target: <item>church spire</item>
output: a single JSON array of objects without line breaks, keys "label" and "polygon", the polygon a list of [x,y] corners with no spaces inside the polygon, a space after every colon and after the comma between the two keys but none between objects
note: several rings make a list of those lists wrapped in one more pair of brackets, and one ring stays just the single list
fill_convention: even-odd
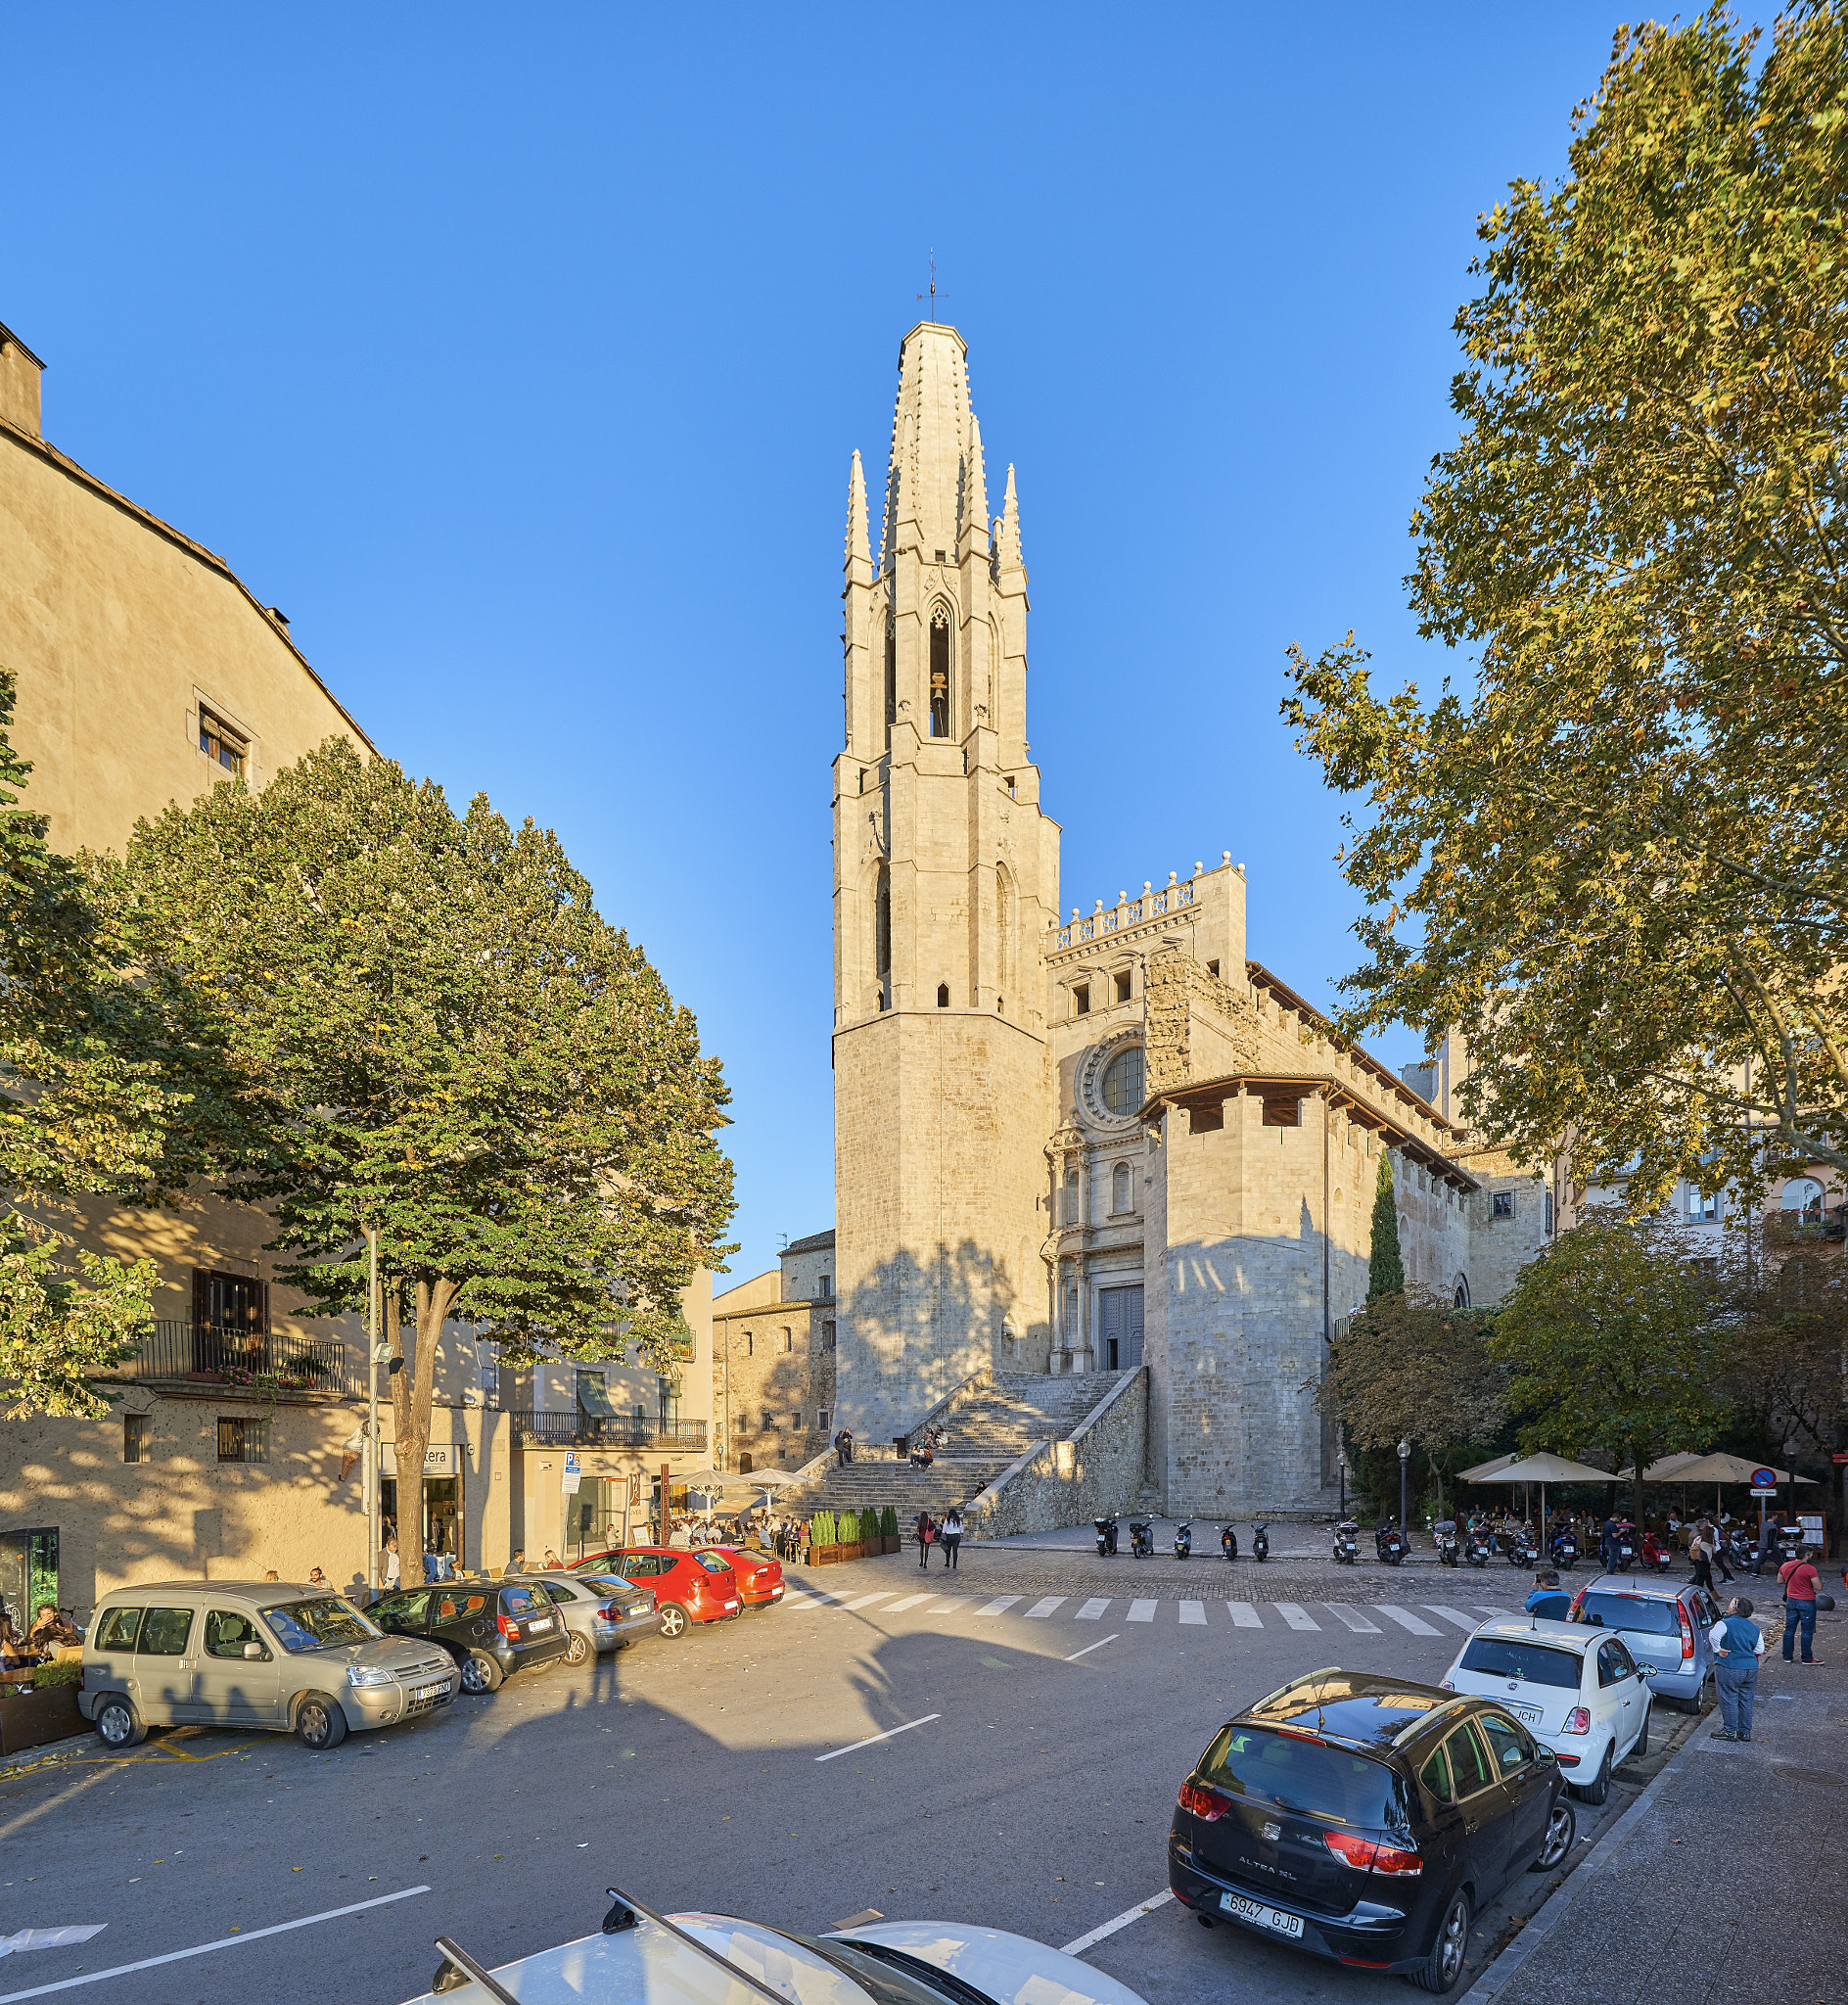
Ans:
[{"label": "church spire", "polygon": [[989,554],[985,469],[979,421],[971,410],[970,419],[970,444],[967,458],[961,512],[961,521],[968,552],[985,559]]},{"label": "church spire", "polygon": [[856,448],[852,456],[845,554],[845,566],[851,576],[855,574],[856,565],[864,567],[862,582],[870,580],[871,571],[866,495],[860,454]]},{"label": "church spire", "polygon": [[1000,574],[1018,571],[1024,574],[1024,565],[1021,552],[1014,466],[1008,465],[1002,515],[996,519],[996,564]]}]

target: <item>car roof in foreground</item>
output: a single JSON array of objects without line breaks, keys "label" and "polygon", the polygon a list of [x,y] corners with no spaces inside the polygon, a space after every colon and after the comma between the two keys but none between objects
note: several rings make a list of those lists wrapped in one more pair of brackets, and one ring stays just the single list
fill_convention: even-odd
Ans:
[{"label": "car roof in foreground", "polygon": [[1234,1723],[1276,1729],[1294,1728],[1369,1752],[1385,1754],[1416,1732],[1432,1713],[1460,1704],[1456,1696],[1414,1680],[1328,1667],[1304,1675],[1235,1715]]},{"label": "car roof in foreground", "polygon": [[1581,1593],[1598,1592],[1655,1601],[1671,1601],[1677,1599],[1691,1586],[1691,1582],[1678,1581],[1664,1576],[1640,1577],[1628,1574],[1603,1573],[1587,1581]]},{"label": "car roof in foreground", "polygon": [[993,1999],[1035,2002],[1050,1998],[1055,1985],[1064,1993],[1057,2005],[1143,2005],[1143,1999],[1120,1982],[1077,1958],[1034,1939],[1003,1931],[940,1921],[885,1922],[829,1933],[824,1939],[865,1943],[899,1950],[953,1975]]},{"label": "car roof in foreground", "polygon": [[1567,1650],[1582,1655],[1609,1632],[1585,1625],[1546,1619],[1496,1618],[1479,1626],[1464,1643],[1486,1638],[1515,1642],[1524,1641]]}]

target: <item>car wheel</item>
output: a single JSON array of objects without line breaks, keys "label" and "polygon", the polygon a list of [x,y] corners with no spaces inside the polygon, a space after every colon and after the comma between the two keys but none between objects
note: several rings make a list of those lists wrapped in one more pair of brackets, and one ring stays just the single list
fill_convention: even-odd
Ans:
[{"label": "car wheel", "polygon": [[1645,1707],[1642,1723],[1636,1742],[1626,1759],[1641,1757],[1647,1755],[1649,1745],[1649,1730],[1650,1718],[1649,1709]]},{"label": "car wheel", "polygon": [[346,1738],[347,1724],[339,1702],[323,1694],[310,1692],[300,1701],[296,1713],[295,1732],[303,1746],[314,1751],[328,1750],[339,1746]]},{"label": "car wheel", "polygon": [[112,1751],[123,1750],[145,1742],[147,1730],[126,1698],[111,1694],[99,1702],[93,1723],[100,1741]]},{"label": "car wheel", "polygon": [[1528,1870],[1536,1872],[1550,1872],[1562,1864],[1570,1852],[1576,1833],[1576,1817],[1570,1802],[1562,1793],[1553,1805],[1546,1835],[1541,1849]]},{"label": "car wheel", "polygon": [[494,1692],[504,1681],[505,1675],[496,1659],[490,1654],[473,1650],[461,1660],[460,1671],[461,1690],[472,1696],[484,1696]]},{"label": "car wheel", "polygon": [[588,1638],[581,1633],[574,1631],[571,1635],[569,1647],[561,1659],[566,1665],[575,1668],[582,1665],[592,1654],[592,1647]]},{"label": "car wheel", "polygon": [[1471,1915],[1468,1895],[1459,1888],[1446,1910],[1431,1950],[1426,1959],[1407,1973],[1412,1984],[1430,1993],[1444,1995],[1454,1989],[1461,1975],[1468,1942]]},{"label": "car wheel", "polygon": [[1612,1766],[1613,1744],[1606,1748],[1597,1773],[1593,1782],[1578,1787],[1581,1798],[1593,1806],[1602,1805],[1608,1797]]},{"label": "car wheel", "polygon": [[669,1602],[660,1609],[658,1633],[665,1638],[674,1640],[683,1637],[690,1623],[685,1609],[678,1603]]}]

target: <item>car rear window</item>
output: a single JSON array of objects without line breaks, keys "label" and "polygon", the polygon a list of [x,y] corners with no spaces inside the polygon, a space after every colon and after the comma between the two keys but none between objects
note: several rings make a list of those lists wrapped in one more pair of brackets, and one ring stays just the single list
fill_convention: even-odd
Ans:
[{"label": "car rear window", "polygon": [[380,1630],[349,1604],[333,1596],[267,1608],[260,1612],[286,1651],[297,1654],[333,1646],[359,1644],[382,1635]]},{"label": "car rear window", "polygon": [[541,1591],[523,1585],[504,1587],[500,1594],[501,1609],[510,1616],[520,1618],[547,1612],[550,1605]]},{"label": "car rear window", "polygon": [[1582,1681],[1582,1658],[1578,1653],[1521,1641],[1478,1636],[1466,1646],[1457,1667],[1465,1671],[1524,1680],[1533,1684],[1577,1691]]},{"label": "car rear window", "polygon": [[1222,1730],[1200,1764],[1201,1778],[1229,1795],[1274,1805],[1331,1823],[1375,1827],[1402,1827],[1408,1823],[1399,1777],[1388,1765],[1340,1748],[1264,1729],[1229,1727]]},{"label": "car rear window", "polygon": [[1645,1634],[1671,1636],[1678,1635],[1680,1626],[1675,1601],[1608,1591],[1586,1591],[1576,1619],[1592,1626],[1612,1629],[1626,1629]]},{"label": "car rear window", "polygon": [[619,1577],[602,1575],[579,1576],[584,1586],[595,1596],[602,1597],[624,1594],[629,1584]]},{"label": "car rear window", "polygon": [[697,1562],[704,1569],[713,1574],[719,1574],[731,1571],[727,1562],[721,1556],[709,1552],[701,1552],[694,1556]]},{"label": "car rear window", "polygon": [[543,1585],[543,1591],[555,1605],[563,1606],[586,1597],[578,1585],[569,1585],[558,1579],[548,1579]]}]

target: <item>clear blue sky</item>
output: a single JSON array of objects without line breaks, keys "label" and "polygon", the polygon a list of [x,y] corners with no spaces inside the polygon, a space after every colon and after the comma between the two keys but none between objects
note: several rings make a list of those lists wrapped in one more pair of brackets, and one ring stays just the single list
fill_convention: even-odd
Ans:
[{"label": "clear blue sky", "polygon": [[829,768],[842,728],[838,598],[849,452],[861,448],[875,490],[889,432],[897,352],[936,252],[940,315],[963,329],[994,489],[1015,461],[1032,595],[1030,736],[1063,838],[1067,908],[1230,851],[1250,874],[1250,952],[1318,1002],[1353,959],[1353,902],[1333,867],[1338,814],[1277,719],[1287,641],[1318,648],[1355,627],[1388,677],[1441,675],[1405,615],[1406,523],[1429,458],[1455,432],[1446,398],[1476,217],[1513,175],[1560,170],[1572,104],[1594,87],[1618,13],[1580,5],[1445,7],[1031,7],[32,9],[9,17],[0,317],[47,360],[46,433],[95,472],[225,555],[384,748],[450,790],[551,824],[727,1064],[744,1277],[832,1218]]}]

